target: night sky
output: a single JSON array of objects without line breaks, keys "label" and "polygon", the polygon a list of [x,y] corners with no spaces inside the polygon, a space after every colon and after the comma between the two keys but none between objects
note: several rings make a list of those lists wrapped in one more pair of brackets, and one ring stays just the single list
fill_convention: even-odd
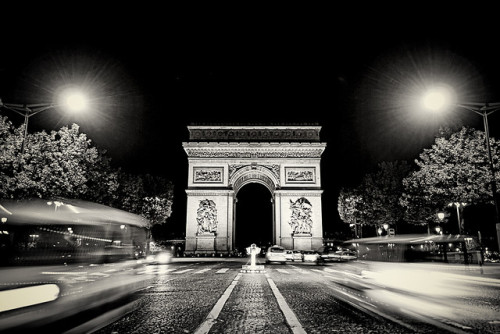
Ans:
[{"label": "night sky", "polygon": [[[20,15],[2,15],[2,31],[0,45],[0,97],[7,103],[34,103],[49,102],[60,85],[84,86],[93,100],[92,110],[83,115],[69,115],[57,110],[47,111],[31,118],[29,131],[52,130],[76,122],[98,147],[107,149],[115,164],[131,172],[162,175],[174,181],[177,199],[170,225],[182,230],[185,223],[185,190],[187,183],[187,159],[181,144],[188,139],[187,125],[192,123],[315,124],[322,126],[321,139],[327,146],[322,161],[323,210],[324,230],[334,230],[338,221],[337,194],[341,186],[353,186],[380,161],[415,159],[420,151],[431,144],[436,130],[443,125],[470,125],[482,130],[482,118],[470,112],[457,110],[455,114],[431,117],[420,112],[415,103],[417,94],[431,82],[448,82],[467,102],[500,102],[499,27],[489,16],[493,9],[466,7],[461,11],[426,7],[417,11],[413,8],[344,8],[331,6],[323,8],[208,8],[112,8],[62,9],[56,12],[44,8],[27,13],[19,8],[9,11]],[[491,135],[500,134],[500,115],[491,115],[490,120]],[[20,116],[3,111],[13,122],[22,123]]]}]

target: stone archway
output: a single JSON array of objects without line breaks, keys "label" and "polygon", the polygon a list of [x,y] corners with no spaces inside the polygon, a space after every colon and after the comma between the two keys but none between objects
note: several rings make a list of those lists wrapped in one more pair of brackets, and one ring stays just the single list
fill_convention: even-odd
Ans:
[{"label": "stone archway", "polygon": [[327,144],[319,141],[320,126],[281,126],[188,126],[191,141],[182,143],[189,161],[186,224],[186,253],[230,253],[234,248],[235,214],[236,196],[239,190],[248,183],[261,183],[272,193],[273,243],[292,249],[315,249],[322,245],[322,215],[320,166],[321,156]]},{"label": "stone archway", "polygon": [[235,194],[233,229],[233,240],[234,246],[238,249],[243,249],[254,243],[260,248],[265,250],[270,245],[274,243],[273,237],[274,235],[274,205],[272,195],[268,188],[260,182],[246,182]]}]

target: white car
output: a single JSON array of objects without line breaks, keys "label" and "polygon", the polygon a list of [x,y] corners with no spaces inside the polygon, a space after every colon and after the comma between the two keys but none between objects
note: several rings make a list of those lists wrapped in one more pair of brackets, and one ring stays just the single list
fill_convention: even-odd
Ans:
[{"label": "white car", "polygon": [[268,264],[272,262],[279,262],[283,264],[285,264],[287,260],[286,252],[285,248],[282,247],[278,245],[274,245],[274,246],[269,247],[266,253],[265,258],[265,263]]},{"label": "white car", "polygon": [[303,256],[301,251],[297,250],[286,250],[286,257],[288,261],[293,261],[291,262],[298,261],[303,261]]},{"label": "white car", "polygon": [[309,250],[303,252],[303,261],[306,262],[314,262],[318,264],[322,262],[323,262],[323,260],[321,256],[317,251]]}]

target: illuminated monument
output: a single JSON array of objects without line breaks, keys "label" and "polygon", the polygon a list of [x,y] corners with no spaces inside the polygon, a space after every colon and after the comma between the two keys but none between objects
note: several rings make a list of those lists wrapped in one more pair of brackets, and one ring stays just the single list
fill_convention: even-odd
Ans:
[{"label": "illuminated monument", "polygon": [[323,242],[321,184],[320,161],[327,144],[320,142],[320,126],[312,125],[289,126],[285,125],[267,126],[228,126],[194,125],[189,127],[189,141],[182,143],[189,162],[187,197],[186,237],[185,253],[215,253],[226,254],[234,249],[235,245],[236,204],[238,192],[248,183],[258,183],[264,185],[272,195],[272,242],[288,249],[308,250],[320,247]]}]

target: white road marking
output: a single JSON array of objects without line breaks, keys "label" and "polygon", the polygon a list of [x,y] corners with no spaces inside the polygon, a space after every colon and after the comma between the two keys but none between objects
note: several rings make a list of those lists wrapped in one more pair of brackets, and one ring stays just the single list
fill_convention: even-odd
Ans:
[{"label": "white road marking", "polygon": [[210,268],[207,268],[200,270],[196,272],[195,273],[195,274],[199,274],[204,273],[212,269]]},{"label": "white road marking", "polygon": [[219,270],[216,272],[218,274],[227,272],[229,269],[230,268],[223,268]]},{"label": "white road marking", "polygon": [[278,271],[282,273],[289,274],[289,271],[288,271],[284,269],[275,269]]},{"label": "white road marking", "polygon": [[41,272],[41,274],[48,275],[57,275],[61,274],[66,275],[85,275],[88,273],[86,272],[60,272],[54,271],[56,272]]},{"label": "white road marking", "polygon": [[[235,278],[219,299],[207,316],[205,320],[197,329],[193,334],[204,334],[208,333],[218,317],[222,309],[233,290],[242,274],[239,272]],[[227,269],[229,268],[224,268]]]},{"label": "white road marking", "polygon": [[186,269],[179,271],[173,272],[173,274],[180,274],[190,271],[194,270],[194,268],[188,268],[190,269]]},{"label": "white road marking", "polygon": [[306,334],[306,332],[303,328],[298,319],[288,305],[272,279],[266,274],[267,280],[274,294],[279,306],[283,313],[287,322],[292,330],[293,334]]}]

